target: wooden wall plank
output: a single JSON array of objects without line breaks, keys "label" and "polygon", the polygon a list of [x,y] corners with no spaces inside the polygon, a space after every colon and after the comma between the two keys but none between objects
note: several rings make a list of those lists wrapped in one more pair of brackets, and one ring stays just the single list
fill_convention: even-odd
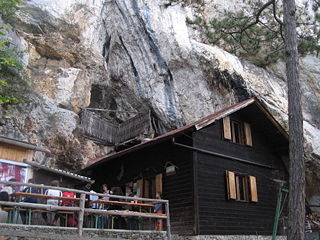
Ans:
[{"label": "wooden wall plank", "polygon": [[[211,235],[219,234],[226,235],[249,235],[254,234],[269,235],[272,233],[272,229],[274,218],[274,211],[277,199],[277,186],[271,179],[281,179],[286,180],[287,176],[284,165],[265,140],[264,135],[260,135],[252,127],[251,131],[254,142],[252,147],[225,141],[223,135],[223,119],[212,125],[197,131],[195,135],[195,142],[194,147],[245,159],[267,165],[280,167],[276,171],[222,158],[212,156],[197,152],[197,163],[196,167],[198,182],[199,234],[204,235],[208,234]],[[228,185],[226,175],[226,170],[251,176],[256,177],[257,198],[258,202],[232,200],[228,200]],[[232,116],[237,120],[242,120]]]},{"label": "wooden wall plank", "polygon": [[23,160],[28,158],[29,154],[29,151],[26,149],[19,148],[8,146],[10,145],[1,145],[0,148],[0,158],[7,160],[9,160],[19,162],[23,162]]}]

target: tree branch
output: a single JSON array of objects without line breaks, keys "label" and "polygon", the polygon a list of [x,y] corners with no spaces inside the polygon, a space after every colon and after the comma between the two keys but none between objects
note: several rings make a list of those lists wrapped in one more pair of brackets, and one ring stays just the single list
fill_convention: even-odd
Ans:
[{"label": "tree branch", "polygon": [[277,17],[276,10],[276,0],[273,2],[273,15],[275,19],[279,24],[280,25],[279,29],[281,37],[283,41],[285,40],[283,35],[282,28],[283,24],[281,20]]},{"label": "tree branch", "polygon": [[240,33],[240,34],[242,33],[251,27],[259,23],[260,21],[260,16],[265,9],[269,6],[273,4],[274,4],[275,0],[270,0],[270,1],[264,4],[259,10],[256,15],[255,20],[255,21],[246,26],[239,31],[229,32],[229,34],[233,34]]}]

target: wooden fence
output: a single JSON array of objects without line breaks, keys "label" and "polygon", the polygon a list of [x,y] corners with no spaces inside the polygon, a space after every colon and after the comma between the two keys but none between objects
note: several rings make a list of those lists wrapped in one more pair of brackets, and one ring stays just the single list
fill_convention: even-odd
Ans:
[{"label": "wooden fence", "polygon": [[[72,192],[80,194],[79,206],[70,207],[64,206],[56,206],[52,205],[35,203],[21,202],[0,201],[0,206],[10,206],[15,208],[40,209],[50,211],[65,211],[78,212],[78,234],[80,238],[83,234],[84,230],[84,218],[85,214],[96,214],[104,216],[110,215],[111,216],[132,216],[144,218],[151,218],[167,220],[166,221],[167,240],[171,240],[170,222],[169,205],[169,201],[161,199],[152,199],[136,197],[132,197],[113,195],[82,191],[83,190],[72,189],[60,187],[36,184],[24,183],[5,181],[0,181],[0,184],[10,185],[17,186],[28,186],[40,189],[43,191],[45,189],[52,189],[59,190],[65,192]],[[147,203],[147,202],[155,204],[156,203],[160,203],[165,205],[165,214],[148,213],[116,210],[107,210],[87,208],[85,206],[85,202],[89,200],[85,197],[89,195],[89,196],[108,197],[114,199],[118,199],[134,201],[141,201]],[[126,202],[122,202],[112,201],[116,204],[118,203],[124,205],[132,206],[134,203]],[[2,224],[0,222],[0,229]]]},{"label": "wooden fence", "polygon": [[84,132],[86,136],[94,140],[102,142],[108,145],[113,145],[118,144],[130,139],[138,136],[141,134],[148,134],[152,133],[151,119],[150,112],[146,113],[140,113],[134,117],[127,120],[120,124],[115,124],[101,117],[90,110],[85,109],[80,113],[81,123],[82,127],[84,128]]}]

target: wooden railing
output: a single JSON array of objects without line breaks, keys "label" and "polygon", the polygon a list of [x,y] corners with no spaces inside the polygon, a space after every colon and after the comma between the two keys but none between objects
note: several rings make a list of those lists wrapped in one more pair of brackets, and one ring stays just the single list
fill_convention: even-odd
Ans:
[{"label": "wooden railing", "polygon": [[81,124],[84,129],[84,132],[87,137],[92,139],[98,141],[102,142],[106,144],[113,145],[118,144],[135,137],[139,136],[140,134],[144,134],[148,135],[152,133],[151,119],[150,112],[137,114],[136,116],[127,120],[120,124],[114,124],[106,119],[103,118],[91,111],[84,108],[80,114]]},{"label": "wooden railing", "polygon": [[[78,212],[78,235],[81,236],[83,235],[84,227],[84,218],[85,214],[97,214],[103,216],[132,216],[144,218],[150,218],[161,219],[166,220],[166,225],[167,239],[171,240],[170,222],[169,205],[169,201],[161,199],[154,199],[135,197],[122,196],[98,193],[90,192],[74,189],[38,184],[25,183],[6,181],[0,181],[0,185],[1,184],[16,186],[21,186],[25,187],[27,186],[44,190],[47,189],[52,189],[59,190],[63,192],[72,192],[78,194],[80,194],[80,198],[68,198],[68,200],[72,200],[76,202],[79,202],[78,206],[71,207],[65,206],[58,206],[45,204],[35,203],[22,202],[0,201],[0,206],[12,207],[17,208],[38,209],[50,211],[63,211]],[[120,210],[107,210],[99,209],[85,208],[85,203],[89,200],[85,197],[89,195],[90,196],[106,197],[114,199],[127,200],[125,201],[106,201],[109,204],[119,205],[136,206],[141,206],[146,205],[150,206],[154,205],[158,203],[164,204],[165,208],[165,213],[161,214],[153,213],[135,212],[127,210],[124,211]],[[35,198],[40,196],[48,198],[53,198],[63,200],[64,197],[58,197],[46,196],[42,194],[33,194]],[[126,201],[139,201],[144,203],[137,204]],[[19,194],[16,194],[17,197]]]}]

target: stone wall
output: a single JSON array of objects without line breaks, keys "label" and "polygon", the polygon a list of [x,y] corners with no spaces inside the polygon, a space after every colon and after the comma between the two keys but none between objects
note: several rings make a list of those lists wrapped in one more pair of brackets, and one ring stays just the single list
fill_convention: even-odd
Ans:
[{"label": "stone wall", "polygon": [[[172,240],[271,240],[272,238],[272,236],[251,235],[209,235],[189,236],[181,236],[173,235],[172,238]],[[285,240],[288,239],[284,236],[277,236],[276,240]]]},{"label": "stone wall", "polygon": [[117,239],[119,240],[124,239],[147,240],[162,240],[166,237],[166,232],[146,231],[115,230],[88,229],[85,229],[82,237],[78,237],[78,228],[49,227],[45,226],[25,225],[1,224],[0,227],[0,236],[17,237],[20,239],[45,239],[68,240],[86,240],[97,239],[112,240]]}]

